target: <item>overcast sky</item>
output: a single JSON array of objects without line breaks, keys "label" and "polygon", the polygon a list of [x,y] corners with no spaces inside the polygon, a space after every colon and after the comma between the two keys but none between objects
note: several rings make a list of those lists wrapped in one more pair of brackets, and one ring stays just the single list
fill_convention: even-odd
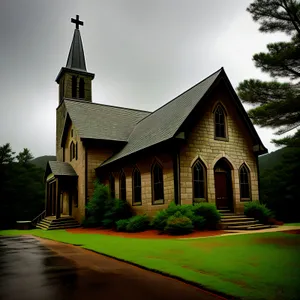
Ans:
[{"label": "overcast sky", "polygon": [[[69,20],[79,14],[85,25],[80,28],[84,46],[87,69],[96,75],[93,84],[93,102],[153,111],[221,67],[224,68],[235,89],[243,79],[256,78],[269,80],[268,75],[255,68],[252,59],[253,54],[265,50],[268,43],[286,39],[282,34],[263,34],[258,31],[258,24],[253,22],[251,16],[246,10],[251,1],[247,0],[94,0],[78,1],[74,0],[0,0],[0,145],[9,142],[17,153],[25,147],[30,149],[35,157],[48,154],[55,154],[55,111],[58,104],[58,86],[55,79],[61,67],[65,66],[75,26]],[[265,146],[272,152],[277,148],[270,142],[273,137],[272,130],[256,128]]]}]

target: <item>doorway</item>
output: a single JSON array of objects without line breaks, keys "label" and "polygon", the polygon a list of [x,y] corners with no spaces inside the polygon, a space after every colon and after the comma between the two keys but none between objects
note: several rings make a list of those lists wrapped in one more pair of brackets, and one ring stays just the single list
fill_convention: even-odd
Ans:
[{"label": "doorway", "polygon": [[218,209],[222,209],[231,210],[233,209],[233,196],[232,183],[231,172],[232,168],[228,161],[224,158],[221,158],[216,164],[214,168],[215,187],[216,201],[216,205]]}]

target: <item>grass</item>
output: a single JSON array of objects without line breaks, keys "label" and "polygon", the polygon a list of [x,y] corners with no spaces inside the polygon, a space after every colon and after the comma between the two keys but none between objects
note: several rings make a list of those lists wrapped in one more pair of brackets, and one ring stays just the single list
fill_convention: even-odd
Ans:
[{"label": "grass", "polygon": [[201,239],[181,240],[148,240],[118,237],[95,234],[72,234],[63,230],[51,231],[34,230],[24,231],[12,230],[8,231],[0,231],[0,235],[11,235],[30,234],[62,242],[79,245],[87,249],[119,258],[152,269],[167,273],[199,284],[209,289],[217,291],[243,299],[297,299],[300,294],[300,262],[299,258],[300,248],[300,235],[289,234],[278,232],[205,238]]},{"label": "grass", "polygon": [[300,223],[284,223],[285,226],[300,226]]}]

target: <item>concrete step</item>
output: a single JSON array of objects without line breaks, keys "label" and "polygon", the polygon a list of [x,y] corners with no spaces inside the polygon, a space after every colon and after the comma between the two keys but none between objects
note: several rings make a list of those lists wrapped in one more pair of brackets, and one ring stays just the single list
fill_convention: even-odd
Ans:
[{"label": "concrete step", "polygon": [[243,217],[239,218],[227,218],[225,219],[221,218],[221,223],[234,222],[250,221],[254,221],[256,219],[252,218]]},{"label": "concrete step", "polygon": [[235,226],[246,225],[244,226],[249,226],[254,225],[259,223],[259,221],[257,220],[253,220],[249,221],[235,222],[222,223],[223,227]]},{"label": "concrete step", "polygon": [[223,219],[230,218],[244,218],[247,216],[243,215],[231,214],[225,215],[221,214],[221,218]]},{"label": "concrete step", "polygon": [[220,209],[218,210],[221,214],[226,213],[232,213],[232,211],[228,209]]},{"label": "concrete step", "polygon": [[257,224],[253,225],[252,225],[247,228],[247,230],[256,230],[263,229],[267,229],[272,227],[271,225]]},{"label": "concrete step", "polygon": [[74,218],[70,217],[66,217],[58,219],[50,218],[46,218],[40,221],[36,226],[36,228],[39,228],[45,230],[63,229],[72,228],[76,228],[80,227],[80,225]]}]

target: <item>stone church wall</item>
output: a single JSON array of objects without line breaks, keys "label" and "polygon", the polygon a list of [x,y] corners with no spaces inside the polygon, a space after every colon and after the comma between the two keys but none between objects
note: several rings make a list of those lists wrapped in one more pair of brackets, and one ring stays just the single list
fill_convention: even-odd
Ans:
[{"label": "stone church wall", "polygon": [[[72,214],[75,219],[80,222],[85,214],[85,149],[82,142],[79,137],[76,128],[71,124],[68,129],[68,134],[66,139],[65,148],[65,161],[70,163],[76,172],[78,176],[78,206],[75,206],[73,200]],[[70,160],[70,145],[72,141],[78,145],[77,148],[78,153],[77,158]],[[72,129],[73,131],[73,138],[72,135]]]},{"label": "stone church wall", "polygon": [[[220,158],[225,157],[233,165],[232,176],[233,198],[235,212],[241,213],[245,202],[240,201],[239,175],[238,171],[241,165],[245,162],[250,170],[251,184],[252,200],[258,200],[258,181],[256,157],[252,150],[253,146],[249,132],[232,102],[233,100],[226,88],[216,89],[216,92],[210,96],[205,106],[199,109],[199,120],[194,128],[192,128],[188,135],[187,143],[181,147],[180,156],[181,199],[181,204],[191,204],[193,200],[192,181],[192,166],[194,161],[199,157],[206,166],[207,170],[207,192],[208,202],[215,203],[214,165]],[[227,112],[228,141],[222,141],[214,139],[214,116],[213,111],[217,102],[221,102]]]}]

